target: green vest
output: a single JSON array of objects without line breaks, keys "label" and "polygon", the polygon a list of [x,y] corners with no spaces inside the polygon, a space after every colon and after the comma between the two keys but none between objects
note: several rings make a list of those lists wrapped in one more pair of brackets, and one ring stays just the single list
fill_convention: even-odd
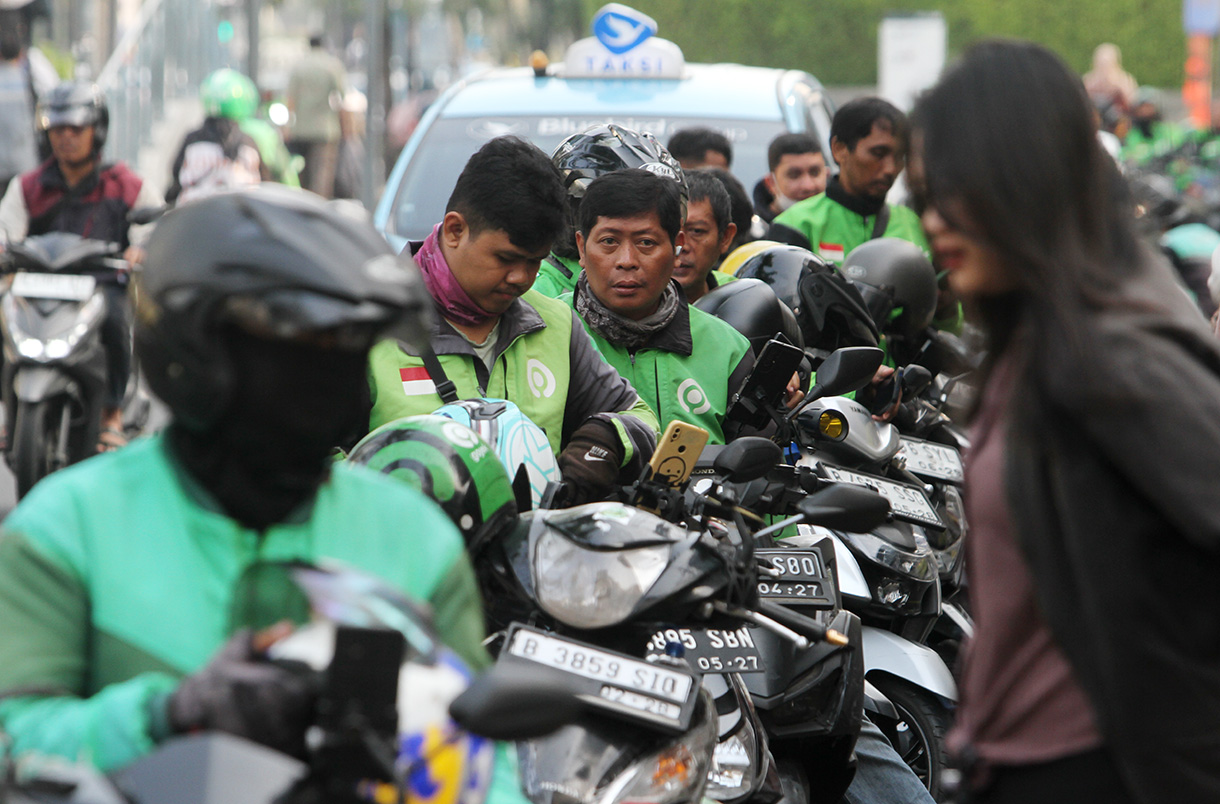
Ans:
[{"label": "green vest", "polygon": [[538,275],[531,289],[550,298],[559,298],[562,294],[574,291],[582,268],[577,261],[562,258],[552,253],[541,264]]},{"label": "green vest", "polygon": [[[845,258],[853,249],[871,239],[876,216],[864,216],[845,207],[823,193],[794,204],[775,218],[774,223],[786,226],[803,234],[810,244],[810,250],[836,265],[842,265]],[[914,243],[929,255],[930,250],[918,217],[908,206],[890,205],[890,217],[883,236],[903,239]]]},{"label": "green vest", "polygon": [[[515,403],[527,417],[545,431],[554,452],[559,454],[564,427],[564,415],[570,381],[570,347],[572,327],[572,310],[567,305],[531,290],[520,298],[541,316],[544,326],[521,332],[508,317],[501,317],[497,356],[485,386],[480,383],[476,367],[478,358],[465,342],[466,353],[437,354],[442,367],[461,399],[485,397],[506,399]],[[369,378],[372,403],[370,430],[401,417],[433,412],[444,404],[424,366],[422,358],[406,353],[397,341],[387,340],[374,345],[369,358]]]},{"label": "green vest", "polygon": [[[657,415],[662,430],[675,419],[704,428],[710,433],[709,444],[724,444],[723,421],[728,409],[730,376],[751,348],[749,341],[727,323],[688,304],[692,353],[687,355],[661,348],[645,347],[633,353],[610,342],[585,324],[586,330],[605,359],[632,384],[641,398]],[[563,299],[572,305],[572,296],[566,294]],[[675,326],[680,319],[676,318],[670,326]]]}]

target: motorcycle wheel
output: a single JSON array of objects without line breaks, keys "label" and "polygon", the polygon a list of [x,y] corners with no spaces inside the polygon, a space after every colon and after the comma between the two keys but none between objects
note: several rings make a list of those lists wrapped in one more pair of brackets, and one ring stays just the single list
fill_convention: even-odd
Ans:
[{"label": "motorcycle wheel", "polygon": [[951,724],[950,712],[931,693],[899,680],[887,677],[869,679],[893,704],[898,713],[898,719],[895,723],[878,724],[895,749],[937,801],[941,801],[946,794],[943,783],[947,759],[944,739]]},{"label": "motorcycle wheel", "polygon": [[16,479],[16,491],[18,499],[24,497],[37,481],[59,468],[56,454],[65,402],[60,398],[33,403],[19,402],[15,416],[13,437],[10,450],[10,462]]}]

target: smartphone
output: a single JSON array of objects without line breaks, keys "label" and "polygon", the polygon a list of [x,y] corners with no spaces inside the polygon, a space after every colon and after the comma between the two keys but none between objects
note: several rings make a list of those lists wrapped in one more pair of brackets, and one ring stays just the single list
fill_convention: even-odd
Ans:
[{"label": "smartphone", "polygon": [[728,418],[762,426],[767,420],[761,408],[764,403],[779,407],[782,403],[783,395],[793,375],[798,369],[804,356],[803,349],[775,338],[766,343],[751,372],[743,383],[740,392],[730,401]]},{"label": "smartphone", "polygon": [[710,438],[707,430],[678,420],[674,420],[669,423],[649,463],[653,478],[664,482],[673,487],[681,486],[689,479],[698,458]]}]

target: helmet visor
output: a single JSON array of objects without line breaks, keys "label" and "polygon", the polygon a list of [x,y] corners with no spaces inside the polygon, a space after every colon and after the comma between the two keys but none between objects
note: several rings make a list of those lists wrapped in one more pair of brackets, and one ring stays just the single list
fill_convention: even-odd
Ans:
[{"label": "helmet visor", "polygon": [[80,127],[91,126],[96,123],[96,110],[87,106],[60,106],[58,107],[44,107],[39,110],[37,125],[40,130],[48,130],[59,127],[67,126]]}]

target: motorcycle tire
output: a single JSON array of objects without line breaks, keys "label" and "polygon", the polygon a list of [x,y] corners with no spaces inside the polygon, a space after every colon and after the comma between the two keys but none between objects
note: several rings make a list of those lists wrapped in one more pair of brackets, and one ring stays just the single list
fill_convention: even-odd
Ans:
[{"label": "motorcycle tire", "polygon": [[32,403],[19,402],[14,419],[14,431],[10,449],[10,463],[15,477],[17,499],[23,498],[38,481],[60,467],[56,457],[65,403],[64,399],[50,399]]},{"label": "motorcycle tire", "polygon": [[945,738],[951,724],[951,713],[932,693],[898,679],[883,676],[868,679],[892,702],[898,713],[898,721],[890,723],[877,723],[898,753],[937,801],[947,800],[948,794],[944,784],[947,761]]}]

